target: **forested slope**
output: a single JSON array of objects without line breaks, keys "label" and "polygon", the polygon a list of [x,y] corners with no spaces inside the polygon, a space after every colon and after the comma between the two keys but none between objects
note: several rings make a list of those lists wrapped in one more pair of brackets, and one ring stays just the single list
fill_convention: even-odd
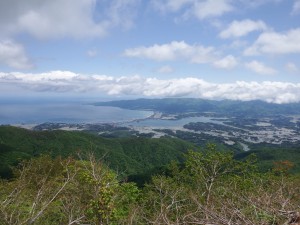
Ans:
[{"label": "forested slope", "polygon": [[127,175],[132,174],[142,173],[151,169],[165,165],[172,160],[182,160],[182,154],[188,150],[194,148],[193,144],[174,138],[162,138],[158,139],[136,138],[135,137],[120,139],[109,139],[82,132],[60,131],[62,130],[50,131],[34,131],[8,126],[0,126],[0,162],[1,160],[0,172],[1,176],[9,176],[9,166],[17,164],[20,160],[29,158],[43,154],[49,154],[53,156],[61,156],[66,157],[72,155],[77,157],[78,153],[84,158],[88,153],[93,152],[97,158],[101,158],[113,169],[119,172]]}]

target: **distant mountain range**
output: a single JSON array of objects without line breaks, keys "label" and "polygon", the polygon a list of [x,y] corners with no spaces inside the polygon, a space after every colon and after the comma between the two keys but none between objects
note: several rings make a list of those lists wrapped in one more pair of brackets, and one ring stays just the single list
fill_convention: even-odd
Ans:
[{"label": "distant mountain range", "polygon": [[146,110],[157,111],[170,114],[179,113],[197,112],[199,113],[210,112],[233,115],[245,115],[245,114],[258,116],[261,115],[278,115],[282,114],[287,115],[300,115],[300,103],[278,104],[272,103],[268,103],[260,100],[248,101],[220,100],[221,101],[213,100],[208,100],[193,98],[164,98],[162,99],[147,99],[127,100],[123,100],[103,102],[98,102],[93,105],[100,106],[110,106],[133,110]]}]

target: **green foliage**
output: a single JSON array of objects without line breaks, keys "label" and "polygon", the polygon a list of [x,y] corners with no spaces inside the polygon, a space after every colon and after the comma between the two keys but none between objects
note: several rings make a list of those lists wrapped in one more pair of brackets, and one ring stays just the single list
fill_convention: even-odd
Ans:
[{"label": "green foliage", "polygon": [[236,160],[230,152],[219,151],[214,144],[210,144],[202,151],[187,151],[184,162],[172,161],[162,173],[153,176],[150,182],[140,189],[132,182],[120,182],[116,173],[108,168],[103,162],[98,160],[92,155],[85,159],[64,158],[60,157],[53,158],[49,155],[45,155],[23,162],[17,167],[13,169],[14,179],[10,180],[0,180],[0,224],[7,225],[18,224],[104,224],[118,225],[123,224],[232,224],[255,224],[259,225],[284,224],[288,219],[288,214],[295,211],[299,205],[300,193],[300,177],[289,174],[288,170],[290,165],[286,160],[276,164],[274,170],[264,173],[259,172],[257,168],[256,157],[251,155],[241,161]]},{"label": "green foliage", "polygon": [[202,189],[199,190],[205,198],[206,204],[210,203],[209,202],[212,189],[219,180],[223,179],[232,174],[237,175],[246,171],[245,166],[243,162],[233,160],[233,154],[229,152],[220,152],[216,150],[215,145],[209,144],[204,152],[199,152],[201,153],[191,151],[186,155],[185,172],[189,178],[189,182],[194,185],[197,190],[200,186],[197,184],[201,183],[205,184]]}]

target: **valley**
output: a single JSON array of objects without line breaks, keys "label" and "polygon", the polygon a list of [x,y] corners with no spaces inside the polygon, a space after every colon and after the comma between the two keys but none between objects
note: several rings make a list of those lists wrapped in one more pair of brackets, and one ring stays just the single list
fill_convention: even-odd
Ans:
[{"label": "valley", "polygon": [[[179,140],[184,142],[193,149],[203,149],[209,142],[217,145],[218,149],[233,152],[236,158],[242,159],[253,153],[258,157],[261,167],[267,169],[273,166],[274,161],[283,160],[289,160],[295,163],[294,171],[300,171],[299,157],[300,131],[300,104],[273,104],[257,101],[244,102],[223,100],[224,101],[215,101],[196,99],[169,99],[142,99],[93,103],[94,107],[99,107],[98,111],[102,113],[98,115],[101,121],[101,115],[108,119],[107,110],[101,111],[107,107],[114,109],[113,112],[117,111],[116,118],[122,118],[122,113],[126,111],[127,120],[115,120],[113,115],[109,121],[101,122],[84,122],[80,121],[64,122],[48,122],[32,124],[23,123],[11,125],[26,129],[29,136],[24,139],[24,130],[14,130],[12,135],[20,137],[16,142],[30,141],[24,145],[7,144],[4,138],[1,139],[4,149],[10,149],[8,152],[16,152],[24,158],[34,155],[38,155],[45,152],[54,151],[54,155],[67,155],[76,153],[76,149],[84,149],[84,151],[99,149],[99,156],[108,152],[113,160],[109,164],[114,168],[121,168],[130,174],[134,174],[138,171],[142,171],[141,166],[132,166],[139,164],[139,160],[133,163],[122,150],[116,152],[116,146],[103,146],[103,142],[117,142],[119,147],[120,140],[125,146],[132,146],[131,152],[139,152],[147,157],[157,151],[155,143],[148,152],[144,152],[148,142],[157,143],[159,147],[166,139],[171,142]],[[156,156],[164,162],[160,164],[154,163],[154,167],[164,165],[172,158],[177,158],[181,153],[175,153],[164,145],[158,149],[164,156]],[[2,155],[9,165],[12,157],[11,153],[7,155],[4,151]],[[46,137],[41,141],[32,140],[32,135]],[[6,126],[2,125],[3,133],[11,130]],[[65,139],[59,136],[65,136],[72,139]],[[135,141],[143,143],[135,145]],[[141,112],[140,117],[134,117]],[[49,146],[46,143],[56,143]],[[153,167],[149,166],[145,172]],[[115,160],[120,157],[121,161]],[[134,116],[130,115],[131,111]]]}]

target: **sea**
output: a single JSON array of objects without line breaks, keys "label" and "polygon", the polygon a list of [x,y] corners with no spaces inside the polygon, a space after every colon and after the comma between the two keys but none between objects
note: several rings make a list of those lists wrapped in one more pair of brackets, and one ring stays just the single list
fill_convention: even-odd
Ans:
[{"label": "sea", "polygon": [[193,122],[215,123],[222,124],[222,122],[218,121],[211,117],[188,117],[177,120],[171,119],[156,119],[151,117],[154,113],[153,111],[131,110],[116,107],[102,106],[96,106],[93,104],[97,101],[77,100],[54,100],[44,99],[40,100],[32,99],[27,100],[21,99],[6,100],[0,98],[0,125],[13,125],[27,127],[32,127],[39,124],[46,123],[86,124],[112,123],[122,125],[136,127],[145,127],[171,129],[181,129],[186,124]]},{"label": "sea", "polygon": [[4,125],[8,124],[12,125],[19,124],[30,124],[53,123],[71,123],[69,124],[78,123],[115,123],[131,121],[147,118],[154,113],[150,111],[144,111],[128,110],[115,107],[111,107],[95,106],[91,103],[81,102],[0,102],[0,124]]}]

